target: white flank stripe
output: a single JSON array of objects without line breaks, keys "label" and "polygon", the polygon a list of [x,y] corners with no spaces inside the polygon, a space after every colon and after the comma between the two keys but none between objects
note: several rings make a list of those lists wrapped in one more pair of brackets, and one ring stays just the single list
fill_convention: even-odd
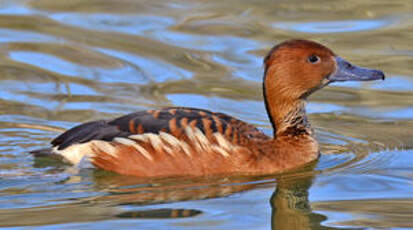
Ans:
[{"label": "white flank stripe", "polygon": [[133,147],[134,148],[141,154],[146,158],[149,160],[153,161],[154,160],[150,153],[147,151],[140,145],[134,141],[126,138],[115,138],[114,141],[119,143],[122,144]]},{"label": "white flank stripe", "polygon": [[149,160],[154,161],[154,160],[150,153],[143,148],[143,147],[136,143],[137,144],[132,145],[132,147],[133,147],[146,158]]},{"label": "white flank stripe", "polygon": [[113,141],[124,145],[132,145],[136,143],[135,141],[125,138],[116,137],[118,138],[114,138]]},{"label": "white flank stripe", "polygon": [[193,156],[191,155],[190,146],[188,144],[183,141],[180,141],[181,145],[180,143],[180,146],[187,156],[189,157]]},{"label": "white flank stripe", "polygon": [[213,147],[212,145],[212,149],[217,152],[224,156],[225,157],[229,157],[228,151],[227,153],[223,148],[222,148],[218,146],[214,145]]},{"label": "white flank stripe", "polygon": [[148,134],[145,134],[149,139],[150,142],[156,151],[160,152],[162,151],[163,143],[160,137],[159,136],[159,135],[154,134],[150,133],[146,133]]},{"label": "white flank stripe", "polygon": [[231,151],[232,147],[232,144],[228,141],[227,140],[221,133],[216,132],[216,133],[213,134],[215,137],[218,143],[218,145],[227,151]]},{"label": "white flank stripe", "polygon": [[170,134],[164,132],[160,132],[160,137],[165,141],[171,145],[175,148],[182,149],[187,156],[191,157],[191,153],[189,145],[183,141],[182,141],[178,139],[174,136]]},{"label": "white flank stripe", "polygon": [[174,147],[179,147],[181,141],[179,140],[175,137],[174,136],[164,132],[160,132],[159,134],[162,139]]},{"label": "white flank stripe", "polygon": [[170,148],[164,145],[162,146],[165,151],[169,154],[173,156],[175,155],[173,150]]},{"label": "white flank stripe", "polygon": [[140,134],[138,135],[134,135],[128,136],[128,138],[141,141],[146,142],[148,141],[148,137],[144,134]]},{"label": "white flank stripe", "polygon": [[98,148],[102,151],[114,157],[117,157],[116,150],[116,148],[114,147],[109,143],[105,141],[93,141],[92,143]]},{"label": "white flank stripe", "polygon": [[195,132],[195,136],[198,140],[198,141],[203,149],[205,151],[206,151],[210,148],[211,144],[205,135],[200,129],[196,128],[194,134]]},{"label": "white flank stripe", "polygon": [[194,145],[196,150],[198,151],[202,151],[202,148],[198,141],[198,139],[196,138],[192,128],[191,127],[187,127],[185,128],[186,134],[190,140],[192,145]]}]

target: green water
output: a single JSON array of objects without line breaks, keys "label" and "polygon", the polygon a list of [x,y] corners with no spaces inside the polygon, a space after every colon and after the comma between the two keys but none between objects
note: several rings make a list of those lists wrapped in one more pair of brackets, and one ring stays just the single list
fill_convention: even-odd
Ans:
[{"label": "green water", "polygon": [[[190,1],[78,0],[68,1],[46,0],[2,0],[0,4],[0,227],[52,229],[241,229],[413,229],[413,0],[323,1],[236,1],[194,0]],[[284,175],[250,178],[188,178],[153,180],[142,180],[89,169],[80,170],[51,159],[34,159],[28,151],[46,146],[50,140],[64,130],[85,121],[114,117],[138,110],[171,106],[192,106],[228,113],[258,126],[266,133],[271,133],[261,96],[262,58],[274,44],[289,38],[303,38],[318,41],[332,48],[336,53],[357,65],[381,69],[387,74],[387,81],[334,84],[311,96],[308,110],[322,147],[322,155],[317,165]]]}]

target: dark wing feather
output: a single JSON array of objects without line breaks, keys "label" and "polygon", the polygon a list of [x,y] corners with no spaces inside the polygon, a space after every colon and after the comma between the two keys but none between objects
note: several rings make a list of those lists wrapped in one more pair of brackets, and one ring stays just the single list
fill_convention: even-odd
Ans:
[{"label": "dark wing feather", "polygon": [[[224,133],[227,128],[236,129],[237,133],[243,133],[248,134],[248,137],[262,137],[263,134],[253,126],[227,115],[220,113],[214,113],[210,111],[201,109],[181,107],[174,107],[157,110],[151,110],[135,112],[109,121],[102,120],[85,123],[75,127],[67,131],[56,138],[50,143],[54,146],[58,146],[59,151],[75,143],[84,143],[93,140],[103,140],[110,141],[117,137],[126,137],[133,134],[144,133],[148,133],[171,132],[171,128],[178,129],[183,129],[180,121],[185,118],[188,122],[196,121],[195,126],[205,133],[206,130],[214,132],[220,131]],[[208,128],[203,126],[203,119],[210,120]],[[174,118],[176,122],[176,127],[170,127],[170,122]],[[216,120],[218,120],[220,128],[219,130],[217,126]]]},{"label": "dark wing feather", "polygon": [[94,121],[82,124],[75,127],[65,132],[56,138],[51,142],[52,146],[58,146],[58,149],[61,150],[75,143],[83,143],[87,142],[91,140],[111,140],[115,137],[123,137],[131,135],[119,129],[118,127],[108,124],[107,121],[101,120],[99,121]]}]

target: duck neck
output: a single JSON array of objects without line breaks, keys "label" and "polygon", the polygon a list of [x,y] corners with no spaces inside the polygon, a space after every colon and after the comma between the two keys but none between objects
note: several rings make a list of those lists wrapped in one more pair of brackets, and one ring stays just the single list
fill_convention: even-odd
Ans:
[{"label": "duck neck", "polygon": [[314,136],[305,112],[305,100],[301,100],[293,102],[289,102],[284,100],[269,100],[266,96],[267,111],[273,127],[274,127],[274,136],[265,143],[256,147],[258,152],[263,154],[261,160],[257,163],[260,168],[269,169],[267,170],[271,173],[274,167],[279,167],[278,169],[282,171],[291,169],[310,162],[317,159],[319,150],[318,144]]},{"label": "duck neck", "polygon": [[277,95],[271,96],[266,94],[265,87],[264,90],[264,95],[267,112],[273,128],[273,138],[275,139],[279,136],[283,135],[294,136],[302,135],[304,134],[312,136],[313,132],[307,118],[305,107],[306,103],[305,99],[291,100],[286,99]]}]

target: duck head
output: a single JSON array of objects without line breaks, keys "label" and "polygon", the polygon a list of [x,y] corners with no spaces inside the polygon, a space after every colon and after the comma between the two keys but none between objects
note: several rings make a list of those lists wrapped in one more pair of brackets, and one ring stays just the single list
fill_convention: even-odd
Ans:
[{"label": "duck head", "polygon": [[317,90],[333,82],[350,81],[364,81],[384,79],[385,75],[382,71],[356,66],[338,56],[330,49],[316,42],[305,40],[288,40],[277,45],[272,49],[264,60],[265,67],[264,82],[263,81],[264,94],[267,110],[274,128],[282,124],[276,124],[285,121],[285,116],[294,109],[303,105],[303,101],[311,94]]}]

